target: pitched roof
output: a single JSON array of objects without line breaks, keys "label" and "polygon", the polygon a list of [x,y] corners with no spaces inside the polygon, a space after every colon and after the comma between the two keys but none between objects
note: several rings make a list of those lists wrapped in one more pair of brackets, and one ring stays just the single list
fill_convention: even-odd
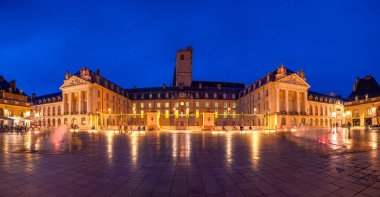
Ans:
[{"label": "pitched roof", "polygon": [[[100,85],[123,96],[127,97],[127,93],[124,88],[123,88],[97,73],[94,72],[89,69],[89,74],[91,78],[90,82],[99,84]],[[82,68],[81,70],[75,73],[72,75],[79,77],[81,77],[81,71],[83,69],[88,69],[86,68]]]},{"label": "pitched roof", "polygon": [[[4,77],[0,75],[0,90],[5,90],[3,91],[9,92],[9,90],[12,86],[11,83],[6,80],[5,79]],[[27,96],[24,92],[20,92],[22,91],[16,87],[14,88],[12,88],[12,92],[10,93],[16,94],[20,94],[26,96]]]},{"label": "pitched roof", "polygon": [[368,98],[372,98],[375,97],[380,96],[380,87],[374,77],[370,76],[367,76],[363,78],[357,78],[357,80],[355,84],[356,87],[354,91],[349,95],[348,100],[349,101],[354,101],[356,96],[357,96],[359,100],[364,99],[368,94]]},{"label": "pitched roof", "polygon": [[345,101],[345,99],[341,96],[340,95],[334,96],[329,95],[321,93],[320,93],[313,91],[308,90],[308,95],[323,97],[334,99]]},{"label": "pitched roof", "polygon": [[34,98],[33,100],[45,99],[59,96],[62,96],[62,92],[55,92],[57,93],[53,93],[39,96]]}]

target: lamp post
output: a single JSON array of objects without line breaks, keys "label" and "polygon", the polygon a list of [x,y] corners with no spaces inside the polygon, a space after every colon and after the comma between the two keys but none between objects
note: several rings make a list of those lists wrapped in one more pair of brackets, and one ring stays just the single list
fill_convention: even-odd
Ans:
[{"label": "lamp post", "polygon": [[231,108],[229,107],[227,111],[228,112],[227,117],[227,125],[229,125],[230,119],[230,114],[229,116]]}]

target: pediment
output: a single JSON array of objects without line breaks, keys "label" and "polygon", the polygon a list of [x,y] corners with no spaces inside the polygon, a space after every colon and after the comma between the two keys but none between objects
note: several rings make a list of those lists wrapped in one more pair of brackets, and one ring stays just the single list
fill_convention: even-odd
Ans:
[{"label": "pediment", "polygon": [[278,82],[287,83],[297,85],[305,86],[310,87],[310,86],[305,80],[300,77],[295,73],[285,77],[278,80],[276,81]]},{"label": "pediment", "polygon": [[89,84],[89,82],[76,76],[71,76],[69,79],[65,80],[63,85],[60,88],[60,89],[69,87],[76,86],[80,85]]}]

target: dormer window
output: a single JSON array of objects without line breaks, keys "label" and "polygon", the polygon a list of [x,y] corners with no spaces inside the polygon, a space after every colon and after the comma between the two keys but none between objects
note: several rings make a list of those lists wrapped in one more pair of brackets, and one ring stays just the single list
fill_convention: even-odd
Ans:
[{"label": "dormer window", "polygon": [[157,98],[161,99],[159,98],[161,98],[161,94],[159,92],[157,95]]},{"label": "dormer window", "polygon": [[217,94],[215,93],[214,92],[213,96],[216,100],[217,97]]},{"label": "dormer window", "polygon": [[152,99],[152,94],[149,94],[149,99]]},{"label": "dormer window", "polygon": [[208,93],[205,93],[205,97],[207,100],[208,96]]},{"label": "dormer window", "polygon": [[367,93],[365,96],[365,99],[368,99],[369,95]]},{"label": "dormer window", "polygon": [[355,101],[358,101],[358,96],[356,95],[355,97]]}]

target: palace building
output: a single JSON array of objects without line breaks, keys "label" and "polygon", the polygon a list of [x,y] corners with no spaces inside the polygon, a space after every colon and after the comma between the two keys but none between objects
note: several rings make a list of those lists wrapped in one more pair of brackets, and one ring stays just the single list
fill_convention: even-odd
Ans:
[{"label": "palace building", "polygon": [[250,85],[240,83],[226,82],[204,81],[193,80],[192,67],[193,48],[189,47],[185,49],[180,49],[177,53],[172,84],[168,86],[164,84],[157,87],[124,89],[100,75],[100,69],[95,72],[83,67],[77,74],[66,73],[60,92],[36,97],[32,96],[32,109],[35,124],[43,126],[56,127],[62,125],[78,125],[80,129],[116,129],[118,124],[127,124],[131,127],[144,126],[165,129],[219,129],[243,125],[255,129],[287,129],[297,127],[329,127],[345,124],[343,98],[333,94],[327,95],[309,91],[310,86],[307,82],[305,72],[301,70],[294,72],[282,65]]},{"label": "palace building", "polygon": [[9,82],[4,79],[4,77],[0,76],[0,125],[4,124],[13,125],[29,125],[31,112],[30,111],[30,103],[28,100],[28,96],[20,89],[16,88],[16,79]]}]

